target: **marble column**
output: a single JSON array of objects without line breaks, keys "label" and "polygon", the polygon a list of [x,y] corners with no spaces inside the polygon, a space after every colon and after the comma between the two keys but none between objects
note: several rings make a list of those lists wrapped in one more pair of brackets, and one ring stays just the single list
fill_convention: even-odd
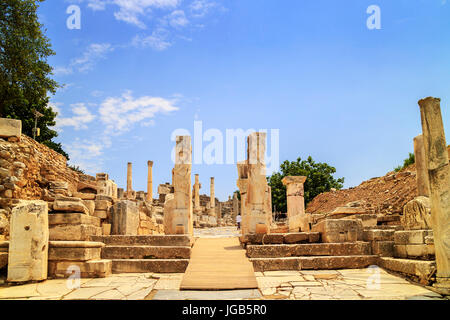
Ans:
[{"label": "marble column", "polygon": [[164,217],[165,234],[186,234],[193,235],[193,211],[192,198],[191,175],[192,158],[191,137],[189,136],[177,136],[176,141],[176,151],[175,164],[173,172],[173,180],[174,194],[173,199],[166,201],[165,205],[169,210],[165,210]]},{"label": "marble column", "polygon": [[414,148],[416,171],[416,178],[417,184],[418,196],[423,196],[430,197],[430,191],[428,174],[428,170],[427,168],[425,152],[423,140],[423,135],[420,135],[414,138]]},{"label": "marble column", "polygon": [[153,161],[148,161],[148,170],[147,193],[146,200],[152,202],[153,200],[153,190],[152,177],[152,173]]},{"label": "marble column", "polygon": [[267,187],[265,159],[266,133],[262,132],[256,132],[249,135],[248,140],[248,189],[247,196],[249,220],[249,233],[270,233],[270,229],[269,220],[267,216],[267,211],[266,207],[267,203]]},{"label": "marble column", "polygon": [[132,163],[130,162],[128,162],[127,167],[127,192],[126,190],[127,199],[132,199],[133,197],[132,180]]},{"label": "marble column", "polygon": [[304,197],[304,183],[308,177],[302,176],[288,176],[283,178],[282,183],[286,186],[287,192],[287,212],[289,232],[309,231],[309,225],[306,221]]},{"label": "marble column", "polygon": [[202,210],[201,211],[200,202],[199,193],[200,187],[199,178],[199,174],[195,174],[194,193],[194,211],[196,214],[200,214]]},{"label": "marble column", "polygon": [[215,192],[214,177],[211,177],[210,188],[210,215],[212,216],[216,216],[215,209]]},{"label": "marble column", "polygon": [[432,221],[432,227],[434,236],[434,240],[437,271],[435,287],[443,293],[450,294],[450,168],[440,104],[440,99],[429,97],[419,101],[423,134],[423,141],[429,178]]},{"label": "marble column", "polygon": [[243,235],[248,234],[248,229],[249,219],[247,207],[247,202],[248,180],[248,166],[247,161],[237,162],[238,175],[237,186],[239,189],[241,201],[241,216],[242,220],[241,223],[241,230]]}]

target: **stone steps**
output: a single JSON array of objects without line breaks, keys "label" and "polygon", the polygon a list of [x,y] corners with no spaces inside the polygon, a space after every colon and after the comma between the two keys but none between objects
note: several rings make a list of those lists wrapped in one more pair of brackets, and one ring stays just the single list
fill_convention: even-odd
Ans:
[{"label": "stone steps", "polygon": [[429,284],[431,278],[434,274],[436,270],[436,265],[435,261],[428,261],[409,259],[404,259],[385,257],[380,257],[378,260],[378,266],[388,270],[401,273],[405,275],[410,276],[417,277],[422,284]]},{"label": "stone steps", "polygon": [[81,278],[103,278],[111,275],[112,271],[112,260],[98,259],[100,260],[80,261],[49,261],[48,265],[49,276],[56,278],[67,278],[72,275],[76,275],[79,270]]},{"label": "stone steps", "polygon": [[141,245],[148,246],[157,246],[162,247],[169,246],[171,247],[176,246],[191,247],[193,243],[191,237],[186,235],[156,235],[138,236],[116,235],[112,235],[108,236],[91,236],[91,241],[102,242],[108,246],[112,245],[119,246],[137,246]]},{"label": "stone steps", "polygon": [[150,272],[161,273],[184,273],[189,263],[189,259],[112,259],[112,269],[113,273],[146,273]]},{"label": "stone steps", "polygon": [[283,258],[292,257],[315,256],[362,256],[371,254],[371,245],[367,242],[356,242],[352,243],[322,243],[300,244],[261,245],[247,245],[247,257],[252,258]]},{"label": "stone steps", "polygon": [[260,234],[252,234],[246,235],[240,238],[241,243],[245,246],[252,245],[262,245],[285,244],[289,244],[312,243],[316,243],[320,242],[320,232],[298,232],[296,233],[282,233]]},{"label": "stone steps", "polygon": [[296,257],[270,258],[250,258],[256,272],[284,270],[320,270],[343,269],[356,269],[365,268],[371,265],[376,265],[377,263],[378,256],[370,255],[355,255],[351,256],[330,256]]},{"label": "stone steps", "polygon": [[109,245],[103,249],[102,254],[102,259],[190,259],[191,251],[191,247],[187,246],[155,246],[141,245],[129,246],[113,245]]},{"label": "stone steps", "polygon": [[163,273],[181,273],[186,270],[191,254],[191,249],[193,242],[193,238],[187,235],[155,235],[139,236],[117,235],[109,236],[92,236],[91,241],[101,242],[106,245],[102,250],[102,259],[112,259],[112,273],[146,273],[150,272]]}]

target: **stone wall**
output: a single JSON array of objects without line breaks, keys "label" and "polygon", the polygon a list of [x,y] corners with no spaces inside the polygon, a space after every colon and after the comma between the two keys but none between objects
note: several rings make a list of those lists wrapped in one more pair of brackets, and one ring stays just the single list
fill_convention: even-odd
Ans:
[{"label": "stone wall", "polygon": [[4,239],[9,237],[9,221],[12,207],[17,203],[17,199],[28,200],[34,200],[45,199],[52,195],[52,190],[57,190],[62,187],[65,194],[69,196],[76,192],[79,180],[79,174],[67,166],[67,159],[60,154],[22,134],[20,139],[4,139],[0,138],[0,240]]}]

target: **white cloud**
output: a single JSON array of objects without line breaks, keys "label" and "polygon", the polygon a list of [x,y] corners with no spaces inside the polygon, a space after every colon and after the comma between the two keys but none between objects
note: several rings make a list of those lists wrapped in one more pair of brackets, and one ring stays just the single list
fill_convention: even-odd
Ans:
[{"label": "white cloud", "polygon": [[218,4],[214,2],[206,0],[194,0],[190,5],[191,14],[196,18],[204,17],[211,9],[218,6]]},{"label": "white cloud", "polygon": [[118,10],[114,12],[114,16],[117,20],[138,26],[139,28],[146,29],[146,24],[142,20],[142,18],[149,14],[152,9],[174,9],[180,4],[181,0],[87,0],[88,7],[96,11],[105,10],[107,5],[112,5],[118,7]]},{"label": "white cloud", "polygon": [[185,15],[184,11],[180,10],[175,10],[177,11],[173,11],[170,15],[167,16],[168,22],[172,27],[177,28],[186,26],[189,22]]},{"label": "white cloud", "polygon": [[93,43],[87,47],[80,57],[73,59],[70,63],[68,67],[58,67],[54,68],[54,75],[66,75],[73,74],[74,70],[76,70],[79,72],[86,72],[92,70],[96,62],[102,59],[106,59],[106,54],[113,51],[114,49],[111,44],[107,43]]},{"label": "white cloud", "polygon": [[87,140],[81,140],[77,138],[71,143],[62,145],[66,149],[70,156],[70,163],[74,164],[78,166],[88,174],[95,174],[103,171],[102,168],[103,161],[100,157],[103,153],[104,146],[99,142],[94,142]]},{"label": "white cloud", "polygon": [[113,134],[117,135],[128,131],[132,128],[134,124],[140,123],[144,125],[154,125],[153,119],[156,115],[161,113],[166,114],[178,110],[178,107],[174,106],[175,100],[169,100],[159,97],[144,96],[139,98],[134,98],[131,91],[128,91],[120,97],[110,97],[104,100],[99,109],[100,119],[106,126],[106,134]]},{"label": "white cloud", "polygon": [[77,58],[72,61],[71,66],[77,69],[81,72],[85,72],[92,69],[96,61],[100,60],[105,58],[106,54],[114,50],[111,45],[112,44],[106,43],[101,44],[95,43],[89,46],[82,55],[81,57]]},{"label": "white cloud", "polygon": [[78,103],[70,105],[73,116],[71,117],[63,117],[61,111],[59,107],[62,104],[58,103],[53,103],[55,104],[50,104],[55,112],[59,112],[55,120],[56,122],[56,129],[60,129],[64,127],[72,127],[76,130],[87,129],[87,124],[93,121],[97,117],[91,113],[84,103]]},{"label": "white cloud", "polygon": [[167,30],[163,28],[158,28],[152,32],[152,34],[148,36],[138,35],[135,36],[132,41],[132,45],[138,47],[149,47],[155,50],[160,51],[167,50],[172,44],[168,38],[169,34]]}]

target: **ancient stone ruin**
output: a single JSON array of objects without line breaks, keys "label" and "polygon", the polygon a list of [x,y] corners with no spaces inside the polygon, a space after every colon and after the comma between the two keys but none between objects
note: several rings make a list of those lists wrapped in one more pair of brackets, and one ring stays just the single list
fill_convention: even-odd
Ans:
[{"label": "ancient stone ruin", "polygon": [[[56,278],[69,278],[76,270],[82,278],[108,277],[116,273],[184,273],[192,261],[203,254],[192,255],[199,230],[235,227],[238,214],[242,217],[241,229],[237,240],[245,252],[246,266],[255,272],[306,270],[360,269],[375,266],[394,272],[443,294],[450,294],[450,179],[449,148],[446,143],[439,99],[427,98],[419,101],[423,133],[413,139],[416,163],[413,168],[365,182],[354,190],[331,191],[318,196],[305,209],[304,188],[307,176],[287,176],[281,181],[286,187],[287,212],[284,220],[274,221],[271,190],[266,180],[266,133],[252,132],[247,139],[247,159],[237,163],[237,184],[239,195],[232,190],[227,201],[221,202],[215,196],[215,178],[210,176],[209,195],[201,194],[200,175],[192,172],[192,149],[190,136],[176,136],[175,160],[171,183],[159,183],[157,199],[153,194],[153,161],[147,161],[147,192],[133,189],[132,162],[127,163],[126,188],[119,188],[106,172],[92,176],[78,173],[67,166],[65,158],[21,133],[21,121],[0,118],[0,270],[6,274],[8,283],[17,284]],[[227,256],[225,251],[214,254]],[[364,196],[356,195],[359,190]]]}]

